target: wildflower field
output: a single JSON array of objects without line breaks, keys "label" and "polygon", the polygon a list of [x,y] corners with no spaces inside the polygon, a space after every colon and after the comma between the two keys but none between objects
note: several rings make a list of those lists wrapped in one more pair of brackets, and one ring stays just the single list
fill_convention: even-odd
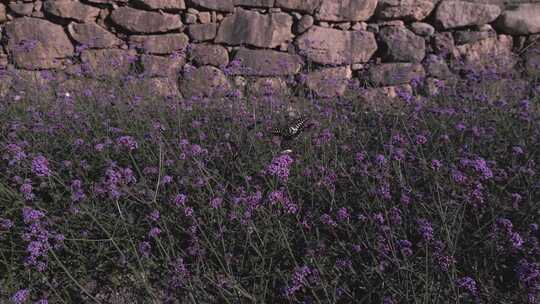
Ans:
[{"label": "wildflower field", "polygon": [[[441,303],[538,303],[540,288],[540,177],[540,85],[536,79],[530,79],[527,99],[508,97],[515,91],[492,86],[494,74],[470,72],[453,85],[442,88],[440,94],[430,97],[401,92],[395,101],[358,102],[362,89],[343,97],[320,99],[304,94],[285,96],[268,92],[262,97],[230,95],[219,98],[160,98],[133,79],[65,93],[54,87],[20,89],[0,101],[0,303]],[[287,142],[269,132],[293,119],[287,115],[291,107],[310,120],[302,134]]]}]

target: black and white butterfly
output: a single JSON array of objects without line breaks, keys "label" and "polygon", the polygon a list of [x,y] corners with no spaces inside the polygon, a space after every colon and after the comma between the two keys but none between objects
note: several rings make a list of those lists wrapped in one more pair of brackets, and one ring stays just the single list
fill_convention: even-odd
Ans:
[{"label": "black and white butterfly", "polygon": [[295,138],[303,132],[306,126],[306,122],[310,119],[306,116],[302,116],[298,118],[289,123],[284,127],[280,128],[273,128],[270,132],[274,135],[280,136],[282,139],[287,140],[291,140]]}]

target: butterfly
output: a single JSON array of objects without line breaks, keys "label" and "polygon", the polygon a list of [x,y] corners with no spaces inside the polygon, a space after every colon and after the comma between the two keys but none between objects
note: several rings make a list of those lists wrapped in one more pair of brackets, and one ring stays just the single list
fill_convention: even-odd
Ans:
[{"label": "butterfly", "polygon": [[279,136],[286,140],[291,140],[295,138],[302,133],[306,126],[306,122],[310,119],[309,118],[305,116],[301,116],[285,126],[286,127],[280,128],[273,128],[271,132],[274,136],[275,135]]}]

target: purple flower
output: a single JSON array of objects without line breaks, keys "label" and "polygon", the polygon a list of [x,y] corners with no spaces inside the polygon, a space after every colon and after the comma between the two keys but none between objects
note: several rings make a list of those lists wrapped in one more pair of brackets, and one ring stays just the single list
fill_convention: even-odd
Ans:
[{"label": "purple flower", "polygon": [[386,159],[384,155],[380,154],[378,154],[375,159],[375,161],[379,166],[383,166],[386,162]]},{"label": "purple flower", "polygon": [[513,148],[512,146],[512,153],[517,156],[517,155],[521,155],[524,154],[524,151],[522,147],[518,146],[514,146]]},{"label": "purple flower", "polygon": [[122,147],[126,148],[130,151],[134,150],[138,148],[138,144],[133,137],[129,136],[122,136],[118,138],[117,139],[117,144]]},{"label": "purple flower", "polygon": [[440,171],[439,170],[442,166],[442,162],[436,159],[433,159],[431,162],[431,166],[432,170],[436,171]]},{"label": "purple flower", "polygon": [[385,221],[383,214],[379,212],[380,213],[376,213],[373,215],[373,219],[375,223],[379,225],[383,225]]},{"label": "purple flower", "polygon": [[455,129],[456,127],[456,130],[460,131],[464,131],[466,129],[466,125],[462,122],[458,122],[460,123],[456,124]]},{"label": "purple flower", "polygon": [[149,237],[151,238],[155,238],[161,233],[161,229],[157,227],[152,227],[149,232]]},{"label": "purple flower", "polygon": [[18,291],[11,297],[11,302],[15,304],[21,304],[27,301],[29,297],[29,293],[28,289],[22,289]]},{"label": "purple flower", "polygon": [[493,174],[491,170],[488,166],[486,161],[482,158],[478,158],[473,162],[473,166],[476,171],[482,174],[483,178],[485,179],[489,179],[493,177]]},{"label": "purple flower", "polygon": [[31,223],[36,221],[44,217],[45,216],[44,212],[30,208],[31,207],[23,207],[23,219],[25,223]]},{"label": "purple flower", "polygon": [[343,207],[339,209],[337,215],[337,219],[340,221],[348,221],[350,219],[350,215],[346,207]]},{"label": "purple flower", "polygon": [[468,291],[471,295],[476,296],[477,294],[477,288],[476,283],[474,279],[470,277],[468,277],[458,278],[457,283],[459,288],[462,288]]},{"label": "purple flower", "polygon": [[154,222],[159,220],[160,218],[160,214],[159,210],[153,210],[148,216],[151,221],[155,221]]},{"label": "purple flower", "polygon": [[417,221],[418,229],[423,239],[427,242],[433,240],[433,229],[431,223],[426,219],[420,219],[418,220]]},{"label": "purple flower", "polygon": [[76,179],[71,182],[71,198],[73,202],[78,202],[83,201],[86,197],[82,188],[82,183],[80,180]]},{"label": "purple flower", "polygon": [[24,196],[25,200],[30,201],[36,196],[32,193],[33,189],[32,185],[29,180],[25,180],[25,182],[20,186],[20,190],[23,195]]},{"label": "purple flower", "polygon": [[397,242],[397,246],[398,248],[401,252],[403,256],[408,257],[412,255],[413,253],[411,247],[412,247],[412,243],[410,241],[406,240],[398,240]]},{"label": "purple flower", "polygon": [[415,139],[416,144],[418,145],[422,145],[426,144],[428,140],[427,139],[424,135],[417,135]]},{"label": "purple flower", "polygon": [[187,196],[184,194],[177,194],[174,200],[175,205],[178,207],[184,206],[187,199]]},{"label": "purple flower", "polygon": [[355,155],[355,160],[358,162],[362,162],[367,158],[367,154],[364,152],[357,152]]},{"label": "purple flower", "polygon": [[210,202],[210,206],[211,204],[212,208],[217,209],[222,205],[223,199],[220,197],[217,197],[213,198]]},{"label": "purple flower", "polygon": [[39,156],[34,157],[32,161],[32,172],[38,176],[39,177],[47,177],[51,175],[51,172],[49,168],[49,164],[47,159],[43,156],[41,155],[37,155]]},{"label": "purple flower", "polygon": [[322,214],[320,218],[321,218],[321,222],[325,224],[326,225],[334,227],[338,226],[337,225],[337,223],[332,219],[330,215],[326,214]]},{"label": "purple flower", "polygon": [[522,238],[518,232],[512,232],[510,235],[510,242],[513,248],[516,249],[521,249],[524,242]]},{"label": "purple flower", "polygon": [[13,221],[9,220],[11,219],[0,218],[0,228],[4,230],[9,230],[11,229],[13,225]]},{"label": "purple flower", "polygon": [[270,175],[278,177],[281,180],[285,182],[288,180],[290,167],[292,165],[293,161],[292,157],[288,154],[283,154],[279,156],[274,158],[271,163],[266,169],[265,172]]},{"label": "purple flower", "polygon": [[460,171],[456,169],[453,169],[452,172],[452,176],[453,180],[457,183],[462,184],[466,183],[467,179],[467,177]]},{"label": "purple flower", "polygon": [[7,152],[12,155],[11,160],[9,155],[6,155],[2,158],[10,160],[8,163],[10,166],[21,161],[22,160],[24,160],[27,156],[22,147],[21,147],[16,144],[8,144],[6,148],[7,148]]},{"label": "purple flower", "polygon": [[400,199],[400,203],[404,205],[405,206],[409,206],[411,203],[411,199],[408,194],[402,193]]},{"label": "purple flower", "polygon": [[163,175],[162,184],[168,184],[172,182],[173,181],[173,177],[168,175],[165,175],[164,177]]},{"label": "purple flower", "polygon": [[151,245],[149,242],[145,241],[139,243],[139,249],[138,247],[139,252],[143,257],[148,258],[150,254],[151,246]]},{"label": "purple flower", "polygon": [[285,291],[285,295],[290,297],[300,290],[309,283],[308,281],[308,277],[312,274],[312,270],[307,266],[303,266],[301,267],[297,267],[294,272],[292,276],[291,282],[288,287]]},{"label": "purple flower", "polygon": [[95,150],[99,152],[103,151],[105,147],[105,145],[101,143],[97,144],[94,147]]}]

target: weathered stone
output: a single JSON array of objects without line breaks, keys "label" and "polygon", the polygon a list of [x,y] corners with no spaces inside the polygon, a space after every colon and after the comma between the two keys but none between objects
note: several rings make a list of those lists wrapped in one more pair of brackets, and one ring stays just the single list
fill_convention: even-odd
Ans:
[{"label": "weathered stone", "polygon": [[217,23],[210,23],[206,24],[197,24],[189,25],[187,29],[187,31],[192,40],[198,42],[212,40],[216,37],[217,33],[218,25]]},{"label": "weathered stone", "polygon": [[476,26],[475,25],[474,30],[479,31],[488,31],[493,32],[494,30],[494,28],[489,24],[486,24],[482,25]]},{"label": "weathered stone", "polygon": [[157,54],[161,55],[170,54],[177,51],[184,51],[189,43],[189,38],[185,34],[181,33],[170,33],[172,34],[154,35],[134,35],[130,36],[129,41],[130,46],[136,48],[141,49],[144,53],[153,54]]},{"label": "weathered stone", "polygon": [[317,25],[322,27],[329,28],[330,28],[330,24],[327,22],[323,22],[321,21],[317,23]]},{"label": "weathered stone", "polygon": [[121,7],[114,10],[111,15],[111,20],[117,25],[131,32],[138,33],[156,33],[165,32],[182,28],[182,23],[179,15],[145,11],[132,8],[127,6],[125,7]]},{"label": "weathered stone", "polygon": [[10,22],[5,25],[5,32],[8,41],[6,50],[10,53],[17,67],[25,69],[47,69],[60,67],[61,63],[57,59],[65,58],[73,55],[74,49],[68,37],[61,26],[57,25],[45,20],[33,18],[23,17]]},{"label": "weathered stone", "polygon": [[[364,89],[359,92],[358,97],[359,101],[367,105],[371,109],[377,110],[378,109],[388,109],[388,107],[392,107],[392,110],[395,111],[396,103],[397,102],[396,98],[400,96],[412,96],[413,91],[412,86],[408,84],[393,86],[388,86],[373,88],[368,88]],[[401,102],[398,104],[402,104]]]},{"label": "weathered stone", "polygon": [[419,22],[412,22],[410,26],[412,31],[416,34],[422,36],[428,37],[433,35],[435,32],[435,28],[431,25],[427,23]]},{"label": "weathered stone", "polygon": [[345,67],[340,67],[324,68],[307,74],[306,79],[306,86],[316,94],[317,96],[329,98],[331,97],[342,96],[345,92],[352,76],[352,72],[349,66]]},{"label": "weathered stone", "polygon": [[204,44],[191,44],[189,51],[189,59],[195,63],[200,66],[207,65],[218,66],[216,67],[228,65],[229,61],[229,56],[227,50],[223,46],[219,45],[203,43]]},{"label": "weathered stone", "polygon": [[80,77],[69,77],[69,78],[59,83],[57,90],[57,95],[61,96],[65,96],[68,94],[76,98],[84,98],[86,94],[90,94],[96,96],[100,90],[104,83],[96,79],[92,79]]},{"label": "weathered stone", "polygon": [[184,15],[184,23],[189,24],[195,24],[197,21],[197,15],[192,13],[188,13]]},{"label": "weathered stone", "polygon": [[3,68],[7,67],[9,63],[7,54],[4,53],[2,49],[0,49],[0,67]]},{"label": "weathered stone", "polygon": [[140,61],[143,71],[145,75],[151,77],[162,76],[164,77],[177,75],[185,63],[185,56],[165,57],[150,55],[140,55]]},{"label": "weathered stone", "polygon": [[311,27],[313,26],[314,22],[314,18],[310,15],[303,15],[300,20],[296,23],[295,28],[295,32],[298,34],[304,33],[306,31]]},{"label": "weathered stone", "polygon": [[236,52],[234,59],[236,61],[240,61],[237,67],[232,68],[232,73],[235,75],[247,75],[266,76],[289,75],[298,73],[304,64],[300,56],[271,50],[253,50],[242,48]]},{"label": "weathered stone", "polygon": [[455,47],[454,54],[455,57],[462,59],[462,62],[467,69],[479,69],[494,68],[500,71],[507,71],[513,68],[517,62],[516,60],[516,56],[512,53],[513,41],[511,36],[503,35],[498,35],[497,37],[493,37],[462,45]]},{"label": "weathered stone", "polygon": [[402,84],[406,84],[410,83],[414,79],[419,79],[425,77],[425,71],[422,65],[414,63],[386,63],[371,67],[368,72],[369,76],[369,80],[376,86],[392,86]]},{"label": "weathered stone", "polygon": [[198,14],[197,17],[200,23],[205,24],[207,24],[211,22],[211,13],[209,12],[202,12]]},{"label": "weathered stone", "polygon": [[0,4],[0,23],[3,22],[5,22],[7,20],[6,9],[5,5],[1,3]]},{"label": "weathered stone", "polygon": [[454,40],[456,44],[456,45],[460,45],[469,43],[488,38],[494,37],[497,35],[496,32],[492,31],[493,32],[485,31],[458,31],[454,32]]},{"label": "weathered stone", "polygon": [[444,59],[435,55],[431,54],[426,57],[424,64],[425,70],[427,76],[431,76],[440,79],[446,79],[450,78],[454,76]]},{"label": "weathered stone", "polygon": [[189,98],[197,96],[202,97],[214,97],[224,95],[231,89],[231,85],[224,73],[218,68],[210,66],[204,66],[199,68],[185,72],[183,76],[179,81],[179,85],[180,91],[184,97]]},{"label": "weathered stone", "polygon": [[476,25],[480,25],[492,22],[500,15],[501,11],[498,5],[476,3],[461,1],[451,1],[445,0],[439,4],[435,12],[435,20],[436,24],[444,29],[446,29]]},{"label": "weathered stone", "polygon": [[376,14],[377,17],[383,19],[401,19],[411,21],[419,21],[425,19],[433,10],[435,6],[435,0],[380,0],[378,6]]},{"label": "weathered stone", "polygon": [[18,15],[26,16],[30,16],[32,14],[33,10],[33,3],[15,2],[9,2],[8,5],[11,11],[12,11]]},{"label": "weathered stone", "polygon": [[368,30],[368,24],[365,22],[354,22],[352,25],[351,29],[357,31],[361,30],[366,31]]},{"label": "weathered stone", "polygon": [[185,1],[183,0],[136,0],[138,1],[133,1],[140,4],[146,8],[154,10],[155,10],[178,11],[186,9]]},{"label": "weathered stone", "polygon": [[383,48],[384,59],[388,61],[407,62],[418,62],[422,61],[425,55],[425,42],[423,38],[416,35],[405,27],[388,26],[381,29],[379,33],[379,37]]},{"label": "weathered stone", "polygon": [[262,77],[254,80],[249,87],[249,91],[250,95],[255,96],[287,96],[290,91],[286,83],[282,78],[272,77]]},{"label": "weathered stone", "polygon": [[44,8],[47,13],[54,16],[77,21],[81,22],[88,21],[92,21],[96,19],[100,12],[99,8],[88,5],[82,3],[77,1],[65,0],[55,1],[57,0],[47,0],[44,4]]},{"label": "weathered stone", "polygon": [[206,9],[219,11],[226,12],[233,12],[234,10],[234,5],[233,0],[191,0],[192,3],[196,5]]},{"label": "weathered stone", "polygon": [[312,26],[308,31],[297,38],[297,43],[298,47],[303,54],[316,63],[327,64],[347,64],[367,62],[378,48],[373,33],[364,31],[344,31],[316,26]]},{"label": "weathered stone", "polygon": [[84,50],[81,54],[81,60],[83,64],[85,72],[91,76],[102,77],[110,76],[111,77],[117,77],[128,74],[131,67],[131,63],[135,61],[137,51],[133,50],[107,49],[93,50]]},{"label": "weathered stone", "polygon": [[436,96],[440,94],[445,85],[443,80],[431,77],[427,77],[424,82],[422,87],[422,91],[424,95],[429,96]]},{"label": "weathered stone", "polygon": [[94,23],[75,23],[73,22],[68,25],[68,31],[71,37],[80,44],[88,47],[89,48],[111,48],[122,45],[122,41],[113,34],[101,27]]},{"label": "weathered stone", "polygon": [[538,33],[540,33],[540,3],[529,3],[525,4],[521,4],[504,11],[498,19],[496,23],[497,27],[501,32],[514,35],[528,35]]},{"label": "weathered stone", "polygon": [[253,7],[268,8],[272,8],[274,5],[275,0],[234,0],[234,5],[237,6]]},{"label": "weathered stone", "polygon": [[13,85],[12,86],[13,81],[13,77],[11,75],[2,73],[0,75],[0,98],[4,99],[8,96],[12,89]]},{"label": "weathered stone", "polygon": [[144,80],[145,85],[150,89],[152,93],[158,96],[165,97],[181,97],[178,87],[178,83],[177,82],[176,77],[155,77],[153,78],[148,78]]},{"label": "weathered stone", "polygon": [[366,25],[368,26],[367,27],[366,30],[368,31],[376,34],[379,33],[380,27],[380,25],[375,23],[370,23]]},{"label": "weathered stone", "polygon": [[323,0],[316,16],[318,20],[338,22],[343,21],[364,21],[369,19],[374,13],[377,6],[377,0]]},{"label": "weathered stone", "polygon": [[220,43],[225,43],[231,45],[236,45],[245,44],[258,47],[273,48],[279,46],[280,44],[289,40],[293,37],[291,30],[292,30],[293,18],[289,14],[283,13],[273,13],[269,15],[263,15],[253,11],[249,11],[239,8],[234,14],[225,18],[220,25],[215,42]]},{"label": "weathered stone", "polygon": [[314,13],[314,12],[320,5],[322,0],[276,0],[275,6],[278,7],[289,10],[298,11],[308,13]]},{"label": "weathered stone", "polygon": [[124,4],[128,2],[130,0],[86,0],[90,3],[103,4]]},{"label": "weathered stone", "polygon": [[433,51],[437,54],[445,56],[449,54],[453,51],[455,44],[453,37],[451,32],[438,32],[433,36],[432,43]]},{"label": "weathered stone", "polygon": [[335,24],[335,28],[337,28],[343,30],[349,30],[351,27],[351,22],[340,22],[342,23],[337,23]]},{"label": "weathered stone", "polygon": [[383,21],[379,21],[378,23],[379,27],[391,26],[404,27],[405,27],[405,25],[404,21],[400,20],[387,20]]}]

